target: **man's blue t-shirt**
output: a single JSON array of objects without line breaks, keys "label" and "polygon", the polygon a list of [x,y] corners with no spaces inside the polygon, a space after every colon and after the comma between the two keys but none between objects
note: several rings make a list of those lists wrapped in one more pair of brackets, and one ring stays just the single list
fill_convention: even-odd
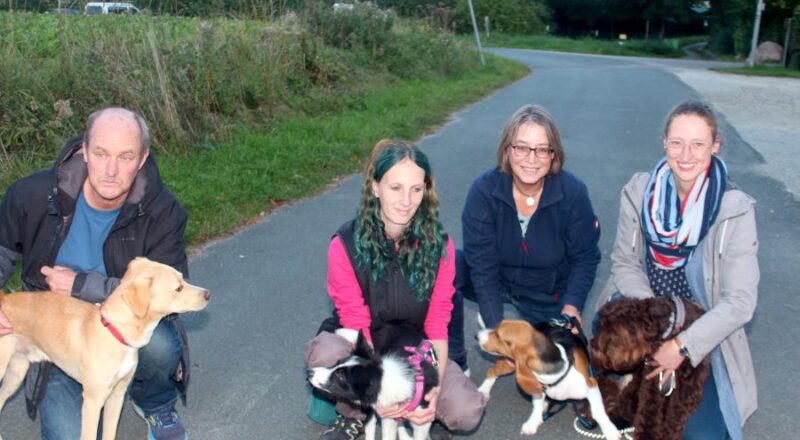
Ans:
[{"label": "man's blue t-shirt", "polygon": [[66,238],[58,253],[56,260],[56,265],[67,267],[77,272],[98,272],[107,277],[103,254],[103,245],[120,211],[121,206],[113,210],[98,210],[88,205],[82,191],[79,194],[72,222]]}]

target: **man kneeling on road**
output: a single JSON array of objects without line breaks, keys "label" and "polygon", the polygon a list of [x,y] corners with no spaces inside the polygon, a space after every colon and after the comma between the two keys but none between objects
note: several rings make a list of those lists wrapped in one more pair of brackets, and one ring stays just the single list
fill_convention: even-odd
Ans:
[{"label": "man kneeling on road", "polygon": [[[149,129],[140,115],[124,108],[107,108],[94,113],[88,118],[84,135],[72,139],[66,144],[52,168],[39,171],[21,179],[9,187],[0,204],[0,287],[7,282],[17,261],[22,260],[22,284],[26,291],[52,291],[58,294],[70,295],[92,303],[102,303],[118,284],[129,262],[138,255],[169,265],[189,276],[184,234],[188,216],[184,208],[163,184],[150,148]],[[136,412],[147,421],[150,440],[187,439],[186,431],[175,409],[179,389],[183,393],[188,382],[188,349],[185,333],[177,316],[167,316],[156,328],[149,344],[140,350],[138,366],[129,390]],[[41,417],[41,430],[43,440],[73,440],[80,437],[82,386],[50,363],[32,364],[27,376],[25,389],[29,415],[35,417],[38,407]],[[14,331],[7,317],[0,312],[0,335]]]}]

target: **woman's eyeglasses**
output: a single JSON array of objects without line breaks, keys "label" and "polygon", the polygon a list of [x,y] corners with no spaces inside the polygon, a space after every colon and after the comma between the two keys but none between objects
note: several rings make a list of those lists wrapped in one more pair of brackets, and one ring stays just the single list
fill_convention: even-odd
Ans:
[{"label": "woman's eyeglasses", "polygon": [[681,154],[688,144],[691,153],[695,155],[699,155],[706,152],[709,148],[711,144],[709,142],[696,140],[695,141],[685,142],[679,139],[666,139],[664,142],[666,150],[670,155],[675,156]]},{"label": "woman's eyeglasses", "polygon": [[552,158],[554,154],[554,150],[545,144],[546,145],[540,145],[535,147],[531,147],[519,145],[509,145],[512,151],[513,155],[517,158],[524,158],[529,157],[532,152],[536,157],[542,159],[547,159]]}]

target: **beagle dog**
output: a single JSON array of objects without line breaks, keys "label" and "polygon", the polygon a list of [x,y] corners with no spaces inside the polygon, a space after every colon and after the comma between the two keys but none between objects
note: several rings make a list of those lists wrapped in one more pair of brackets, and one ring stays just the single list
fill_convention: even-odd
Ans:
[{"label": "beagle dog", "polygon": [[526,321],[518,320],[504,320],[494,329],[481,330],[476,336],[482,350],[500,357],[488,371],[485,379],[479,389],[488,399],[492,388],[498,377],[514,372],[517,384],[532,398],[532,412],[528,420],[522,425],[521,435],[534,435],[543,422],[543,416],[546,406],[545,395],[554,400],[588,400],[593,417],[598,423],[606,439],[619,440],[621,435],[606,413],[596,380],[590,374],[590,362],[585,348],[569,330],[544,323],[535,327]]}]

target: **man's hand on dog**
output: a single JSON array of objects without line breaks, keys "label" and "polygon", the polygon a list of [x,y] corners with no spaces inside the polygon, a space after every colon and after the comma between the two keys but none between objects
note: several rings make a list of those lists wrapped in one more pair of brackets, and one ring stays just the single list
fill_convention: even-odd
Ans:
[{"label": "man's hand on dog", "polygon": [[647,363],[648,366],[654,367],[654,370],[647,375],[646,379],[651,379],[657,376],[660,372],[664,372],[659,386],[663,387],[674,371],[678,368],[685,358],[680,353],[678,344],[673,338],[662,343],[657,351]]},{"label": "man's hand on dog", "polygon": [[45,277],[46,281],[51,291],[58,294],[66,296],[71,296],[72,289],[76,275],[76,272],[66,267],[60,266],[44,266],[41,268],[41,272]]}]

